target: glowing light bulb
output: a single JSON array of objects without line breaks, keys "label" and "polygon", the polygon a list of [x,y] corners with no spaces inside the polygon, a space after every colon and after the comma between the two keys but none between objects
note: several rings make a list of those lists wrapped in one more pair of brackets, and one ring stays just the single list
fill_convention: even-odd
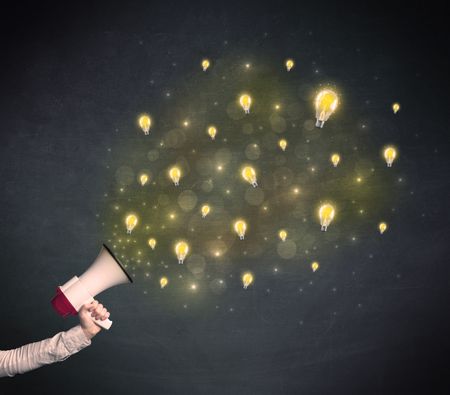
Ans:
[{"label": "glowing light bulb", "polygon": [[151,124],[151,118],[147,115],[142,115],[139,119],[139,125],[145,135],[149,135],[150,128]]},{"label": "glowing light bulb", "polygon": [[330,159],[334,167],[337,167],[338,163],[339,165],[340,159],[340,155],[336,153],[334,155],[333,153]]},{"label": "glowing light bulb", "polygon": [[287,231],[285,230],[280,230],[279,233],[279,238],[284,242],[286,240],[287,236]]},{"label": "glowing light bulb", "polygon": [[172,167],[169,171],[169,176],[174,183],[175,187],[179,185],[179,181],[181,177],[181,172],[179,168],[177,167]]},{"label": "glowing light bulb", "polygon": [[294,66],[294,61],[292,59],[288,59],[285,64],[286,66],[287,71],[289,72]]},{"label": "glowing light bulb", "polygon": [[189,251],[189,245],[184,241],[179,241],[175,246],[175,252],[177,256],[179,264],[183,264],[184,260],[187,255]]},{"label": "glowing light bulb", "polygon": [[311,267],[314,273],[315,272],[317,271],[319,267],[319,263],[317,262],[312,262]]},{"label": "glowing light bulb", "polygon": [[247,225],[245,221],[241,220],[237,220],[234,224],[234,229],[236,233],[237,233],[240,239],[240,240],[244,240],[245,234],[247,229]]},{"label": "glowing light bulb", "polygon": [[336,109],[338,104],[338,96],[334,91],[327,89],[320,91],[316,97],[315,101],[316,117],[316,127],[323,128],[324,124]]},{"label": "glowing light bulb", "polygon": [[258,186],[256,177],[256,173],[253,167],[249,166],[245,166],[247,167],[244,167],[241,173],[241,174],[245,181],[249,182],[253,187],[257,187]]},{"label": "glowing light bulb", "polygon": [[245,272],[242,276],[242,278],[243,288],[246,289],[253,283],[254,279],[252,273],[248,272]]},{"label": "glowing light bulb", "polygon": [[141,174],[139,180],[142,186],[143,186],[148,182],[149,178],[147,174]]},{"label": "glowing light bulb", "polygon": [[327,228],[333,219],[335,215],[335,211],[334,207],[330,204],[325,204],[320,207],[319,211],[319,215],[321,227],[321,231],[327,231]]},{"label": "glowing light bulb", "polygon": [[156,239],[152,238],[151,237],[148,241],[148,243],[152,250],[154,250],[156,246]]},{"label": "glowing light bulb", "polygon": [[160,284],[162,290],[164,288],[168,285],[168,281],[167,277],[161,277],[160,280]]},{"label": "glowing light bulb", "polygon": [[132,214],[131,214],[126,217],[125,222],[128,235],[129,233],[130,235],[133,229],[134,229],[138,222],[138,219],[136,215]]},{"label": "glowing light bulb", "polygon": [[202,66],[203,71],[206,71],[210,66],[210,61],[208,59],[204,59],[201,64]]},{"label": "glowing light bulb", "polygon": [[383,234],[387,229],[387,224],[385,222],[381,222],[378,227],[379,229],[380,234]]},{"label": "glowing light bulb", "polygon": [[387,167],[392,167],[392,164],[395,159],[397,155],[396,149],[394,147],[390,146],[384,149],[384,157],[386,161],[387,165]]},{"label": "glowing light bulb", "polygon": [[287,141],[284,139],[280,139],[278,143],[280,147],[284,152],[287,146]]},{"label": "glowing light bulb", "polygon": [[217,133],[217,131],[216,127],[212,126],[211,125],[208,129],[208,133],[212,140],[214,140]]},{"label": "glowing light bulb", "polygon": [[208,205],[203,205],[201,208],[202,217],[204,218],[209,214],[210,210],[210,206]]},{"label": "glowing light bulb", "polygon": [[251,97],[247,94],[243,94],[239,99],[240,104],[244,110],[245,113],[248,114],[250,113],[250,107],[252,103],[252,101]]},{"label": "glowing light bulb", "polygon": [[395,115],[396,113],[397,115],[397,113],[400,109],[400,105],[399,103],[395,103],[392,105],[392,109]]}]

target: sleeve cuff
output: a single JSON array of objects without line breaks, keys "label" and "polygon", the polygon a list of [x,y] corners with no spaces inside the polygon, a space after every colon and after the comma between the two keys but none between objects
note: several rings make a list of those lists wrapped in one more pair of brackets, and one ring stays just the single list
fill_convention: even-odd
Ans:
[{"label": "sleeve cuff", "polygon": [[70,354],[76,353],[91,344],[91,340],[87,338],[83,330],[80,325],[78,325],[63,333],[63,338],[64,344]]}]

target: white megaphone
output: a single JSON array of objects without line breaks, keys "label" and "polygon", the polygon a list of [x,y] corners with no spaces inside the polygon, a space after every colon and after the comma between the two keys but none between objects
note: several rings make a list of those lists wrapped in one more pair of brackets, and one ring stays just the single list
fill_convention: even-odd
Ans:
[{"label": "white megaphone", "polygon": [[[103,246],[97,258],[85,272],[79,277],[75,276],[70,280],[61,286],[57,287],[56,294],[52,300],[51,303],[58,314],[64,317],[71,315],[77,315],[84,304],[92,302],[95,296],[106,289],[119,284],[132,283],[133,281],[120,262],[114,255],[107,246],[103,244]],[[109,329],[113,322],[107,319],[105,320],[94,320],[95,323],[105,329]]]}]

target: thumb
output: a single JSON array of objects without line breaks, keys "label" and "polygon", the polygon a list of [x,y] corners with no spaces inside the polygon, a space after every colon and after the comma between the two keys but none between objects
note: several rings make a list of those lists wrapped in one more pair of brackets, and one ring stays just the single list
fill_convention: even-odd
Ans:
[{"label": "thumb", "polygon": [[94,300],[94,301],[87,303],[82,306],[81,311],[85,312],[89,312],[99,303]]}]

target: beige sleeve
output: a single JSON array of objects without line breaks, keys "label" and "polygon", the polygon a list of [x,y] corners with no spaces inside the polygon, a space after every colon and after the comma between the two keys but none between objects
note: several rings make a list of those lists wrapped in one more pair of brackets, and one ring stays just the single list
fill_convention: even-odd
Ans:
[{"label": "beige sleeve", "polygon": [[51,363],[62,361],[91,344],[91,340],[87,338],[81,326],[78,325],[65,332],[60,332],[51,338],[41,341],[28,344],[16,349],[4,351],[0,351],[0,377],[10,376],[11,377],[17,374],[21,374]]}]

